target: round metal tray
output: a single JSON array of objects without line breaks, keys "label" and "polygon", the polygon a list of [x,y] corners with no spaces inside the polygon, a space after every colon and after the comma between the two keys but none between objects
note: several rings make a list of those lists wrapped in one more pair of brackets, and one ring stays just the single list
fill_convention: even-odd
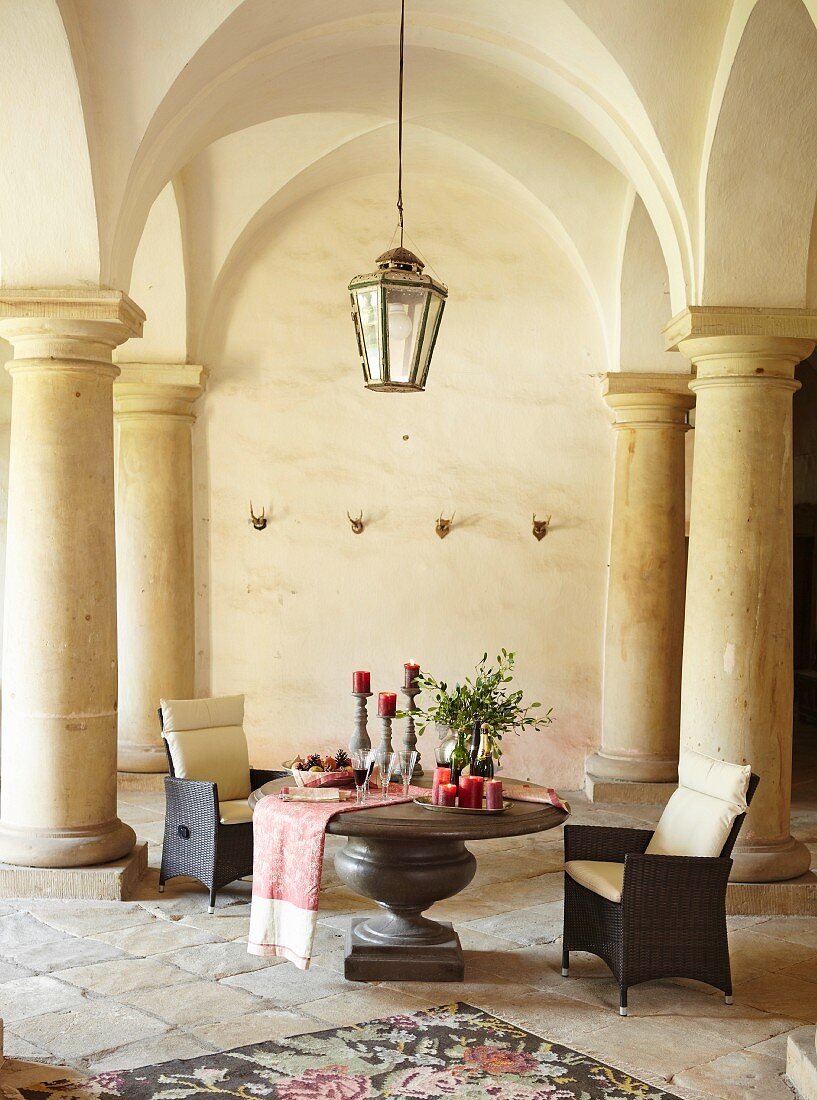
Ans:
[{"label": "round metal tray", "polygon": [[423,808],[434,811],[457,814],[480,815],[495,815],[503,812],[508,809],[511,804],[509,801],[503,801],[502,807],[497,809],[477,808],[454,806],[445,806],[431,803],[431,795],[414,798],[414,802]]}]

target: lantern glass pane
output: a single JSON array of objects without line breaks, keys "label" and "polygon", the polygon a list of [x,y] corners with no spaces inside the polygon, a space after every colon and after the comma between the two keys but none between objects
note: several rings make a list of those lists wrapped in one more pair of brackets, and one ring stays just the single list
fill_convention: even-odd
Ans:
[{"label": "lantern glass pane", "polygon": [[357,307],[367,363],[370,377],[376,381],[381,379],[381,369],[380,310],[379,305],[380,287],[372,286],[356,290]]},{"label": "lantern glass pane", "polygon": [[423,332],[422,346],[418,349],[417,380],[420,385],[424,385],[430,363],[430,357],[441,317],[444,300],[435,293],[429,292],[428,312]]},{"label": "lantern glass pane", "polygon": [[422,336],[425,307],[428,291],[422,287],[400,286],[386,286],[387,321],[389,338],[389,377],[392,382],[405,383],[413,381],[413,371],[415,364],[417,342]]}]

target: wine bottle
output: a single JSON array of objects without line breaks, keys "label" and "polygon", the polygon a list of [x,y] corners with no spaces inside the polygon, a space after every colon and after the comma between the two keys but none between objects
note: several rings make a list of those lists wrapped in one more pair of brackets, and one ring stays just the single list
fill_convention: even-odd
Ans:
[{"label": "wine bottle", "polygon": [[482,723],[480,719],[478,718],[473,721],[469,759],[470,770],[471,774],[477,774],[474,769],[480,753]]},{"label": "wine bottle", "polygon": [[450,776],[449,783],[458,786],[459,779],[468,763],[468,759],[463,742],[462,735],[458,735],[449,762],[451,772]]},{"label": "wine bottle", "polygon": [[494,774],[494,763],[492,754],[490,749],[489,738],[487,727],[483,727],[481,734],[479,753],[476,760],[471,767],[471,774],[488,779],[493,778]]}]

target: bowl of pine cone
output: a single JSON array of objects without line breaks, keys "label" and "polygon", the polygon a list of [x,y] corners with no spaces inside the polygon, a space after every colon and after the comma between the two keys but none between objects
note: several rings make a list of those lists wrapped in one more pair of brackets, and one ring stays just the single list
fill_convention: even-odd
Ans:
[{"label": "bowl of pine cone", "polygon": [[354,781],[350,758],[345,750],[339,749],[333,754],[325,757],[318,753],[312,753],[303,757],[299,755],[292,761],[284,765],[291,770],[298,787],[353,787]]}]

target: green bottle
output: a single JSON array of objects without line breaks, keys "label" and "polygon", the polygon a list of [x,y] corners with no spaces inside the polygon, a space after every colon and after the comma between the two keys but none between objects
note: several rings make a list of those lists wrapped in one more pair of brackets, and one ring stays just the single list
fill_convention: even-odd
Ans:
[{"label": "green bottle", "polygon": [[449,761],[451,773],[449,782],[457,786],[460,778],[468,764],[468,758],[463,741],[463,734],[458,734],[455,746]]}]

